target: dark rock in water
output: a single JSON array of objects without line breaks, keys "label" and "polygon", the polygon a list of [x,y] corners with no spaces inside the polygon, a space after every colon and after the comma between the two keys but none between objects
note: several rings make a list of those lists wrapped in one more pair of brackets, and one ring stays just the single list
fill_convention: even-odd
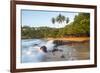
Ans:
[{"label": "dark rock in water", "polygon": [[65,58],[64,54],[63,56],[62,54],[61,58]]},{"label": "dark rock in water", "polygon": [[55,48],[56,47],[60,45],[64,45],[64,41],[60,40],[54,40],[54,42],[52,43],[56,44]]},{"label": "dark rock in water", "polygon": [[63,50],[59,49],[60,52],[63,52]]},{"label": "dark rock in water", "polygon": [[54,52],[59,51],[57,50],[59,49],[55,48],[51,51]]},{"label": "dark rock in water", "polygon": [[54,47],[53,50],[47,52],[52,52],[53,55],[55,55],[55,52],[63,52],[63,50],[59,49],[56,47]]},{"label": "dark rock in water", "polygon": [[51,51],[54,52],[58,51],[63,52],[63,50],[59,49],[55,46],[53,50]]},{"label": "dark rock in water", "polygon": [[57,48],[55,48],[51,51],[54,56],[55,54],[55,52],[60,50],[56,47]]},{"label": "dark rock in water", "polygon": [[58,40],[54,40],[54,42],[52,42],[58,46],[61,45],[71,44],[72,43],[76,43],[76,41],[70,41]]},{"label": "dark rock in water", "polygon": [[89,40],[79,41],[72,41],[60,40],[54,40],[54,42],[52,43],[56,44],[55,47],[57,47],[61,45],[66,45],[73,44],[77,44],[82,43],[89,42]]},{"label": "dark rock in water", "polygon": [[34,44],[34,46],[38,45],[39,44]]}]

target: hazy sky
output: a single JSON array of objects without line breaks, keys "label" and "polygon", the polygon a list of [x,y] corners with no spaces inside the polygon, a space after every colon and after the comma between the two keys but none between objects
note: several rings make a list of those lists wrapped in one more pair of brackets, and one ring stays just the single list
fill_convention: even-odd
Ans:
[{"label": "hazy sky", "polygon": [[44,26],[51,27],[56,27],[57,28],[64,27],[66,24],[67,23],[59,24],[58,23],[52,24],[52,17],[55,17],[59,15],[60,14],[64,15],[65,17],[69,17],[70,22],[69,23],[73,21],[76,14],[77,16],[78,14],[79,13],[68,12],[62,11],[64,12],[60,11],[47,11],[33,10],[21,10],[21,22],[22,26],[23,26],[27,25],[25,26],[38,27]]}]

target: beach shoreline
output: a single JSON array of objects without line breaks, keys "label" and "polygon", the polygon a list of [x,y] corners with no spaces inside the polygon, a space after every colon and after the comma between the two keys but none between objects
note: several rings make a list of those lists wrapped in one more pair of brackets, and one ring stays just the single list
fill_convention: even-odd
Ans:
[{"label": "beach shoreline", "polygon": [[77,41],[82,42],[80,41],[84,41],[88,40],[86,41],[90,40],[90,37],[68,37],[58,38],[54,38],[48,37],[50,38],[45,38],[43,39],[50,40],[56,40],[69,41]]},{"label": "beach shoreline", "polygon": [[[48,40],[59,40],[65,42],[63,45],[66,45],[71,47],[77,51],[76,54],[77,54],[76,58],[77,56],[77,60],[85,60],[90,59],[90,55],[89,57],[90,51],[90,46],[89,48],[90,44],[90,37],[69,37],[67,38],[45,38]],[[64,53],[65,54],[66,54],[65,50]],[[86,48],[86,46],[87,46],[87,47]]]}]

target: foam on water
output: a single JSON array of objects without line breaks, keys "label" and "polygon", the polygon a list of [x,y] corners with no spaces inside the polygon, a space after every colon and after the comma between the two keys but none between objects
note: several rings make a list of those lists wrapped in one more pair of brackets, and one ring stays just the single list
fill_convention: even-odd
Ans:
[{"label": "foam on water", "polygon": [[56,44],[53,43],[54,40],[52,40],[48,41],[45,45],[46,46],[48,51],[50,50],[54,50],[53,49]]},{"label": "foam on water", "polygon": [[39,48],[41,47],[30,47],[29,49],[25,51],[26,50],[23,51],[22,56],[22,63],[34,62],[32,63],[36,62],[39,62],[44,61],[45,57],[45,53],[39,51]]},{"label": "foam on water", "polygon": [[[34,62],[32,63],[37,62],[45,62],[47,57],[45,56],[49,56],[47,55],[52,56],[51,57],[52,62],[54,59],[52,59],[54,56],[52,55],[53,54],[49,55],[49,53],[44,53],[40,51],[40,47],[42,46],[46,46],[47,47],[47,51],[50,51],[54,49],[54,46],[57,45],[53,43],[53,40],[47,41],[39,40],[41,39],[38,40],[34,39],[36,40],[31,39],[33,40],[22,41],[22,58],[21,56],[22,60],[21,58],[22,61],[20,62],[25,63]],[[58,46],[59,49],[64,49],[63,52],[64,51],[67,53],[65,54],[67,59],[65,60],[71,60],[76,59],[74,56],[74,55],[76,51],[75,49],[70,48],[67,46]],[[62,61],[64,59],[61,59],[59,53],[58,56]],[[27,48],[23,47],[23,46],[27,45]],[[37,45],[33,46],[35,45],[33,44],[39,44]],[[67,48],[65,49],[63,48]]]}]

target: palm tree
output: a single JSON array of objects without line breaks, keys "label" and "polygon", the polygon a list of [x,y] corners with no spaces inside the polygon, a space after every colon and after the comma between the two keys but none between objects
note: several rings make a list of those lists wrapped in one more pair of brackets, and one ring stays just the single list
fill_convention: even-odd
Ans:
[{"label": "palm tree", "polygon": [[55,18],[53,17],[52,19],[52,23],[55,24]]},{"label": "palm tree", "polygon": [[58,22],[60,24],[64,22],[66,18],[64,18],[66,17],[60,14],[56,17],[56,22]]},{"label": "palm tree", "polygon": [[[65,15],[59,14],[58,16],[54,18],[53,16],[52,21],[52,22],[54,25],[56,21],[57,22],[60,24],[65,23],[65,21],[67,25],[69,22],[69,18],[64,16]],[[61,37],[63,37],[62,35]],[[62,32],[63,34],[63,31]]]},{"label": "palm tree", "polygon": [[64,22],[68,23],[69,22],[69,18],[67,16],[67,18],[61,14],[59,14],[55,19],[53,16],[52,21],[52,22],[54,25],[56,21],[57,22],[60,24]]},{"label": "palm tree", "polygon": [[52,22],[54,25],[56,21],[57,22],[60,24],[64,23],[65,25],[65,23],[68,24],[69,22],[69,18],[64,16],[65,15],[59,14],[58,16],[54,18],[53,16],[52,21]]},{"label": "palm tree", "polygon": [[69,18],[67,16],[66,20],[66,24],[69,23]]}]

